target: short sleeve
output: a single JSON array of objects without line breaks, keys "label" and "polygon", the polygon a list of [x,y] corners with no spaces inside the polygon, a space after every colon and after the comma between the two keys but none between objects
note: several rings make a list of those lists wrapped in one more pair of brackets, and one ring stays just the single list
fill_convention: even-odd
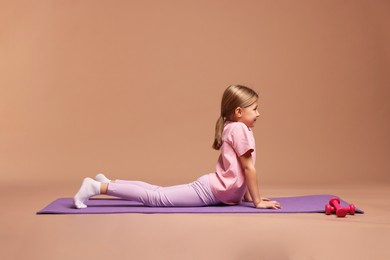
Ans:
[{"label": "short sleeve", "polygon": [[253,135],[252,133],[246,125],[242,123],[239,123],[232,129],[230,138],[231,144],[236,153],[239,157],[247,153],[248,151],[253,152],[255,149],[255,145]]}]

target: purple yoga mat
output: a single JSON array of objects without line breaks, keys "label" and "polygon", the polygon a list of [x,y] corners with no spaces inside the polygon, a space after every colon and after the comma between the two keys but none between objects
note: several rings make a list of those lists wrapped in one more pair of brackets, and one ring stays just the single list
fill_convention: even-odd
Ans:
[{"label": "purple yoga mat", "polygon": [[[248,202],[245,202],[240,205],[236,205],[230,206],[226,205],[198,207],[151,207],[143,206],[141,203],[119,199],[90,199],[85,203],[89,206],[84,209],[77,209],[73,207],[73,198],[61,198],[56,200],[41,210],[36,213],[39,214],[103,214],[126,213],[157,213],[161,214],[172,213],[253,213],[318,213],[325,212],[325,206],[334,195],[310,195],[308,196],[289,197],[271,198],[280,202],[283,208],[278,210],[268,209],[258,209],[254,208],[252,203]],[[350,205],[341,199],[340,204],[344,206]],[[361,209],[356,209],[356,213],[364,213]]]}]

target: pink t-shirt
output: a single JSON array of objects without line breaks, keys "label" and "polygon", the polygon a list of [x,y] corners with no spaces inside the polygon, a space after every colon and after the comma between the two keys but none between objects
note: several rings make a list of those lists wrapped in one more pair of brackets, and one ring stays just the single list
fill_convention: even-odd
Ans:
[{"label": "pink t-shirt", "polygon": [[252,130],[243,123],[226,121],[225,123],[222,135],[222,140],[221,153],[216,166],[216,173],[210,174],[210,185],[214,195],[221,201],[226,204],[239,204],[241,201],[247,189],[245,178],[245,173],[240,161],[239,157],[251,150],[252,159],[254,164],[256,155],[255,148],[255,142]]}]

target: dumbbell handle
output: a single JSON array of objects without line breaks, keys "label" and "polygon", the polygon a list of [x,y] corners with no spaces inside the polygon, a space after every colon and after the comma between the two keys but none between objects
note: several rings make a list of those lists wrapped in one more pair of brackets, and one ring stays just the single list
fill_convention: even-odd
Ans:
[{"label": "dumbbell handle", "polygon": [[339,199],[337,198],[332,198],[329,202],[331,206],[332,206],[336,209],[336,213],[337,217],[345,217],[349,210],[350,209],[348,209],[344,207],[340,206],[339,201]]}]

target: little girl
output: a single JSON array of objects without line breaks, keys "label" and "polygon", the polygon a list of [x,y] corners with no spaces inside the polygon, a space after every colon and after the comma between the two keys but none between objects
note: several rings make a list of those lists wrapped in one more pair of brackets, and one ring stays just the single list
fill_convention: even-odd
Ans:
[{"label": "little girl", "polygon": [[255,166],[255,142],[252,130],[259,115],[257,102],[258,96],[255,91],[247,87],[239,85],[231,85],[224,92],[221,104],[221,114],[216,124],[213,148],[221,151],[216,167],[216,171],[202,176],[192,183],[167,187],[161,187],[138,181],[111,180],[102,174],[96,175],[95,179],[85,178],[80,189],[74,197],[74,206],[79,209],[88,207],[85,203],[92,196],[103,194],[140,202],[147,206],[162,207],[188,207],[226,204],[231,205],[239,204],[244,200],[253,202],[255,208],[265,208],[280,209],[281,205],[276,201],[270,201],[269,199],[260,197]]}]

